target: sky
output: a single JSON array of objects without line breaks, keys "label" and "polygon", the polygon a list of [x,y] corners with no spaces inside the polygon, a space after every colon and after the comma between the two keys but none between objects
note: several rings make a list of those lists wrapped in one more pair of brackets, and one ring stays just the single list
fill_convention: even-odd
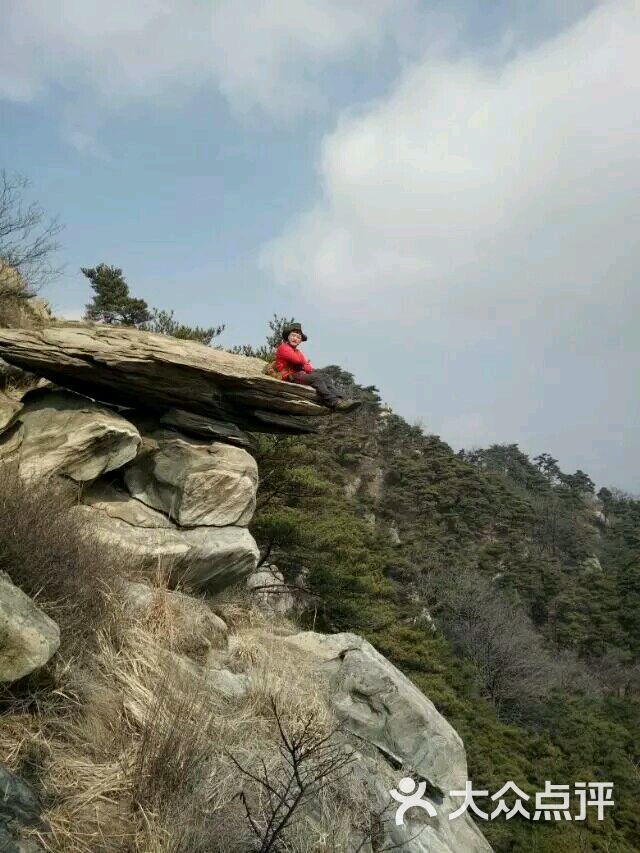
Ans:
[{"label": "sky", "polygon": [[58,257],[64,273],[44,291],[57,315],[78,319],[92,292],[79,268],[104,262],[122,268],[133,294],[195,325],[227,324],[221,344],[261,343],[273,314],[300,319],[309,338],[303,349],[314,365],[339,364],[364,385],[375,385],[394,411],[460,450],[514,442],[528,454],[551,453],[566,473],[582,468],[600,485],[640,494],[640,0],[505,0],[138,0],[0,0],[0,167],[30,178],[29,196],[64,225]]}]

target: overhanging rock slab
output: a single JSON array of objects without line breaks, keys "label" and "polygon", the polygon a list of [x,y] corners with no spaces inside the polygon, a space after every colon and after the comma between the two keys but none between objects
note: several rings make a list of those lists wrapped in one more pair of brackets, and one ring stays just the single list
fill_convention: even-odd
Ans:
[{"label": "overhanging rock slab", "polygon": [[53,324],[41,329],[0,329],[0,355],[8,362],[87,396],[124,406],[143,407],[160,412],[175,408],[258,431],[305,431],[299,418],[326,415],[328,410],[316,402],[315,390],[269,378],[263,373],[264,361],[210,348],[195,342],[144,332],[128,327],[65,322]]}]

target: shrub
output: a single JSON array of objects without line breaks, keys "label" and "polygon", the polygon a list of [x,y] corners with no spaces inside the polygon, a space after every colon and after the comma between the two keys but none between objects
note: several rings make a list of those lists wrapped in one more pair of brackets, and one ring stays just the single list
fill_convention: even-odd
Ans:
[{"label": "shrub", "polygon": [[105,594],[117,584],[119,565],[107,548],[92,540],[86,521],[76,517],[69,511],[75,497],[73,489],[62,481],[49,480],[40,484],[24,483],[18,475],[15,466],[4,464],[0,466],[0,570],[6,572],[14,583],[37,602],[60,627],[62,652],[72,654],[86,647],[98,628],[108,620],[110,611]]}]

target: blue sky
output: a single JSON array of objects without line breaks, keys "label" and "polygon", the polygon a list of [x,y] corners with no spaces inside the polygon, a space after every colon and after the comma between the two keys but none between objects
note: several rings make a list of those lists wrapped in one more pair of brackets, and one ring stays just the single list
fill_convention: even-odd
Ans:
[{"label": "blue sky", "polygon": [[640,18],[635,0],[503,3],[402,0],[145,0],[100,4],[94,0],[0,0],[4,44],[0,62],[0,166],[29,177],[33,198],[65,224],[60,255],[65,274],[45,292],[59,315],[78,316],[90,293],[79,268],[103,261],[123,267],[133,293],[191,323],[228,325],[222,343],[259,342],[274,311],[303,320],[309,337],[305,352],[316,365],[339,363],[364,384],[376,384],[396,411],[460,448],[516,441],[527,453],[551,452],[566,471],[582,468],[602,483],[640,493],[639,329],[640,199]]}]

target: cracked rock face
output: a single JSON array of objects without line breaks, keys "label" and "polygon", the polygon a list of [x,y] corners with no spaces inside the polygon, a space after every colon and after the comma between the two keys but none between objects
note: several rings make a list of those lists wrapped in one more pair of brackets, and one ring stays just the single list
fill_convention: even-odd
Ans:
[{"label": "cracked rock face", "polygon": [[12,583],[8,575],[0,571],[0,682],[12,682],[20,679],[44,665],[58,649],[60,641],[60,634],[57,624],[40,610],[28,596]]},{"label": "cracked rock face", "polygon": [[0,329],[0,356],[8,362],[87,396],[129,407],[140,407],[160,413],[175,409],[263,432],[307,432],[311,428],[298,417],[320,416],[328,414],[328,409],[318,404],[314,390],[264,376],[262,360],[227,353],[193,342],[119,326],[66,322],[50,324],[41,329]]},{"label": "cracked rock face", "polygon": [[240,526],[180,528],[169,520],[166,516],[114,487],[96,484],[83,495],[84,504],[71,510],[89,517],[93,532],[99,540],[122,551],[123,555],[132,554],[148,563],[159,564],[176,581],[183,581],[193,587],[211,592],[224,588],[243,579],[254,570],[258,557],[258,549],[254,539],[246,528]]},{"label": "cracked rock face", "polygon": [[[368,775],[374,775],[374,786],[381,806],[389,802],[389,789],[404,775],[428,783],[424,797],[436,807],[437,817],[429,818],[423,810],[415,809],[408,813],[404,828],[390,824],[389,840],[411,853],[461,853],[490,853],[491,847],[467,814],[450,822],[448,815],[460,805],[461,799],[449,797],[450,790],[464,790],[467,773],[466,757],[462,740],[431,702],[394,666],[363,638],[352,634],[322,635],[311,631],[277,639],[300,651],[326,682],[332,707],[343,727],[370,749]],[[377,755],[377,762],[371,764],[371,756]]]},{"label": "cracked rock face", "polygon": [[66,391],[41,391],[27,398],[19,415],[22,431],[19,453],[20,474],[28,479],[44,477],[54,474],[63,474],[78,482],[91,481],[109,471],[119,468],[134,458],[142,440],[135,426],[116,413],[88,399]]},{"label": "cracked rock face", "polygon": [[182,527],[247,525],[254,513],[258,478],[257,463],[244,449],[217,442],[198,442],[169,430],[157,430],[145,439],[143,453],[125,470],[125,482],[132,497],[164,513]]}]

